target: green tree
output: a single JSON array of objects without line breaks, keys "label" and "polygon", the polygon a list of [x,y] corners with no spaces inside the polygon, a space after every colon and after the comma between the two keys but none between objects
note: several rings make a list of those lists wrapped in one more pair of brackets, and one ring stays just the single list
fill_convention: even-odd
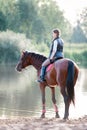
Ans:
[{"label": "green tree", "polygon": [[60,29],[62,33],[62,37],[67,40],[69,38],[70,34],[70,25],[68,21],[64,18],[63,13],[59,8],[57,4],[52,0],[33,0],[35,1],[29,0],[0,0],[0,12],[1,10],[4,15],[6,20],[6,28],[15,32],[25,33],[27,37],[34,40],[38,43],[44,42],[48,43],[49,39],[51,39],[51,35],[50,34],[52,29],[54,28],[58,28]]},{"label": "green tree", "polygon": [[18,9],[20,16],[20,21],[21,25],[20,23],[21,27],[20,25],[20,31],[25,32],[28,38],[37,40],[37,41],[42,38],[40,38],[41,36],[39,35],[42,35],[43,31],[42,29],[44,28],[43,22],[42,21],[38,15],[37,12],[36,7],[34,3],[34,1],[30,0],[24,0],[26,1],[22,0],[19,0],[17,4]]},{"label": "green tree", "polygon": [[87,39],[81,27],[81,25],[79,21],[78,20],[77,25],[73,30],[73,33],[71,38],[71,42],[78,43],[80,43],[87,42]]},{"label": "green tree", "polygon": [[63,13],[64,12],[60,11],[59,7],[56,3],[55,1],[51,0],[45,1],[47,0],[40,0],[42,1],[36,0],[38,9],[38,13],[44,24],[44,26],[45,30],[43,34],[43,38],[44,42],[48,42],[49,40],[50,38],[51,40],[51,36],[50,34],[53,28],[58,28],[60,29],[62,33],[62,37],[66,39],[67,40],[68,40],[70,31],[70,27],[71,29],[69,22],[64,18]]},{"label": "green tree", "polygon": [[6,18],[3,13],[4,12],[0,12],[0,31],[2,31],[6,30]]},{"label": "green tree", "polygon": [[5,17],[6,21],[6,28],[10,30],[17,31],[17,30],[19,26],[19,19],[20,17],[16,8],[16,0],[0,0],[0,11],[2,11]]},{"label": "green tree", "polygon": [[87,7],[84,9],[83,10],[81,14],[81,21],[82,23],[81,24],[84,32],[85,32],[87,38]]}]

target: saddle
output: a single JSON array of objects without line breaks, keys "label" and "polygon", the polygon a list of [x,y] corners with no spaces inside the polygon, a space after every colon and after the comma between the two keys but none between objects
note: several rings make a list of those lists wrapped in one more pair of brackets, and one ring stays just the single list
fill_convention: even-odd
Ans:
[{"label": "saddle", "polygon": [[46,68],[46,72],[50,71],[53,66],[53,64],[51,64]]},{"label": "saddle", "polygon": [[50,65],[46,68],[46,72],[47,72],[53,67],[53,63],[58,60],[62,59],[64,57],[60,57],[58,58],[54,58]]}]

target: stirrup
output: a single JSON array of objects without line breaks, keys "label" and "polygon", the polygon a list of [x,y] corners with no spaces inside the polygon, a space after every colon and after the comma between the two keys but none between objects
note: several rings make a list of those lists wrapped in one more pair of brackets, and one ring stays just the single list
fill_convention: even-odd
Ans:
[{"label": "stirrup", "polygon": [[42,83],[46,81],[45,79],[40,79],[42,78],[38,79],[39,80],[37,81]]}]

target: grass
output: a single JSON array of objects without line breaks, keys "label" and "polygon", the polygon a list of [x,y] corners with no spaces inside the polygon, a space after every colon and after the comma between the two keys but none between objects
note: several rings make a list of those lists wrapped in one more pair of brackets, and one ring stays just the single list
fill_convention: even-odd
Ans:
[{"label": "grass", "polygon": [[64,52],[73,53],[79,53],[79,54],[85,51],[87,51],[87,44],[85,43],[79,43],[81,44],[77,43],[79,44],[72,43],[68,43],[64,45]]},{"label": "grass", "polygon": [[65,57],[67,57],[73,60],[78,64],[79,64],[79,66],[83,67],[87,67],[87,44],[85,43],[79,43],[81,44],[70,43],[72,44],[68,43],[66,45],[65,43],[64,50]]}]

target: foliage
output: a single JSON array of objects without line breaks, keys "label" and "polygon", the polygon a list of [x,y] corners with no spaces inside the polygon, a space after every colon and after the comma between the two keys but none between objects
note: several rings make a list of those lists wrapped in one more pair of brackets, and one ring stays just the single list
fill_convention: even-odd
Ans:
[{"label": "foliage", "polygon": [[47,0],[42,0],[38,2],[38,13],[44,23],[45,30],[44,35],[44,42],[47,42],[47,44],[50,38],[51,40],[51,36],[50,35],[52,31],[54,28],[58,28],[60,29],[62,33],[62,37],[64,37],[67,41],[68,34],[70,34],[70,25],[66,19],[64,18],[63,13],[64,12],[60,11],[59,6],[54,2],[56,1],[51,0],[45,1]]},{"label": "foliage", "polygon": [[[73,34],[72,33],[72,28],[70,24],[64,17],[64,15],[57,4],[54,0],[28,0],[0,0],[0,31],[8,30],[5,32],[0,32],[0,63],[5,63],[10,62],[12,63],[17,61],[20,54],[21,50],[27,49],[31,51],[33,50],[38,51],[47,55],[48,57],[49,49],[49,44],[51,40],[51,33],[52,29],[57,28],[61,29],[63,41],[69,41],[77,43],[77,42],[81,43],[82,42],[87,42],[87,17],[86,19],[87,13],[87,8],[83,10],[80,21],[74,29]],[[65,44],[65,52],[64,50],[65,57],[69,57],[74,60],[78,62],[80,61],[83,65],[83,61],[86,65],[87,50],[85,46],[83,46],[87,44],[79,44],[77,45],[73,44],[69,44],[68,47]],[[31,38],[31,44],[30,42],[29,38],[30,40]],[[12,31],[7,31],[10,30]]]},{"label": "foliage", "polygon": [[69,58],[75,61],[78,65],[82,67],[82,66],[87,67],[87,44],[85,43],[79,43],[81,44],[70,43],[72,44],[68,43],[64,46],[64,57]]},{"label": "foliage", "polygon": [[10,64],[17,62],[18,62],[18,60],[20,56],[21,51],[24,50],[29,49],[33,50],[34,46],[33,48],[33,44],[31,47],[30,41],[27,39],[26,38],[24,34],[21,34],[17,33],[17,34],[11,31],[6,31],[8,32],[1,32],[0,35],[0,64],[4,63],[8,64],[6,63],[12,63]]},{"label": "foliage", "polygon": [[83,10],[81,14],[81,23],[84,31],[86,35],[87,38],[87,7],[84,9]]},{"label": "foliage", "polygon": [[81,14],[80,20],[77,21],[77,25],[73,30],[72,37],[71,38],[71,42],[78,43],[82,43],[83,42],[87,43],[87,8],[83,9],[83,10]]},{"label": "foliage", "polygon": [[62,35],[66,40],[68,39],[68,35],[70,32],[70,25],[64,17],[63,14],[62,10],[61,12],[57,4],[52,0],[44,1],[46,0],[40,0],[42,1],[37,0],[31,1],[33,0],[0,0],[0,10],[3,14],[6,17],[2,17],[3,21],[6,21],[6,29],[12,30],[12,31],[16,32],[25,33],[27,37],[28,38],[33,40],[37,42],[36,43],[46,42],[48,45],[48,42],[51,36],[50,35],[52,29],[57,27],[58,28],[61,30],[62,34]]},{"label": "foliage", "polygon": [[[28,40],[24,34],[15,33],[11,31],[7,30],[6,32],[1,32],[0,35],[0,64],[14,63],[18,62],[20,56],[22,51],[26,50],[30,51],[34,51],[42,54],[47,56],[48,58],[49,52],[49,47],[46,45],[48,44],[42,43],[38,45],[34,43],[32,45],[32,41]],[[87,66],[87,44],[84,43],[80,44],[75,44],[71,43],[73,44],[68,43],[70,44],[65,44],[64,47],[64,56],[73,60],[78,64],[79,62],[79,66]]]},{"label": "foliage", "polygon": [[3,13],[4,12],[0,12],[0,30],[3,31],[1,30],[6,30],[6,19]]},{"label": "foliage", "polygon": [[71,42],[78,43],[87,42],[87,38],[85,34],[82,29],[80,22],[79,20],[77,23],[77,25],[73,30],[72,37],[71,38]]}]

